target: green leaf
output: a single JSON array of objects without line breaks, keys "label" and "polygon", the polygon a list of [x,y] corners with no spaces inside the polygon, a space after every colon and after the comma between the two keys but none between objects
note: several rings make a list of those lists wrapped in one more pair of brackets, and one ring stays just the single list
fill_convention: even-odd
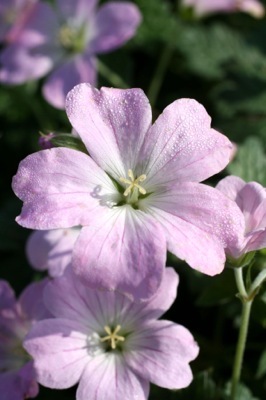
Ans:
[{"label": "green leaf", "polygon": [[[235,396],[234,400],[261,400],[258,398],[253,396],[253,395],[249,388],[244,385],[245,384],[240,383],[237,388],[236,396]],[[224,393],[224,400],[229,400],[231,399],[230,392],[231,384],[230,382],[226,384],[226,385]]]},{"label": "green leaf", "polygon": [[235,160],[228,166],[228,170],[230,174],[239,176],[247,182],[252,181],[256,181],[260,183],[264,186],[266,186],[266,155],[264,151],[263,144],[261,140],[257,138],[249,137],[243,145],[239,146],[237,154]]},{"label": "green leaf", "polygon": [[259,379],[263,377],[266,373],[266,349],[261,355],[261,356],[259,360],[258,368],[256,374],[256,378]]},{"label": "green leaf", "polygon": [[58,147],[65,147],[84,152],[84,153],[88,154],[88,152],[85,146],[79,137],[75,137],[71,134],[65,133],[57,133],[59,134],[55,134],[55,136],[50,139],[53,146]]}]

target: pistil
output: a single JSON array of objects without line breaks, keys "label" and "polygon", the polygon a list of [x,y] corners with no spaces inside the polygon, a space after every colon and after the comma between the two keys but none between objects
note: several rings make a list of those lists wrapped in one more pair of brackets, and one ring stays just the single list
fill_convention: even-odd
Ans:
[{"label": "pistil", "polygon": [[124,192],[123,195],[126,197],[130,194],[138,193],[138,190],[142,195],[146,194],[146,191],[139,183],[144,181],[145,180],[147,176],[144,174],[141,175],[135,179],[133,172],[130,168],[128,171],[128,175],[130,179],[124,178],[125,177],[120,177],[120,181],[126,184],[127,185],[129,185]]},{"label": "pistil", "polygon": [[101,338],[100,339],[101,342],[109,341],[112,349],[115,349],[117,345],[117,344],[120,340],[121,342],[125,341],[125,337],[116,334],[121,330],[121,326],[119,325],[117,325],[113,332],[109,326],[105,326],[104,329],[108,335]]}]

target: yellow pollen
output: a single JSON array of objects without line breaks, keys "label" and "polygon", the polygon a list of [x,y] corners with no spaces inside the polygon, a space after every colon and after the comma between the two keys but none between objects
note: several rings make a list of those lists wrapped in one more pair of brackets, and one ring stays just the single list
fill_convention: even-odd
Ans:
[{"label": "yellow pollen", "polygon": [[101,343],[102,342],[106,341],[110,341],[111,347],[113,349],[115,349],[118,341],[123,341],[126,339],[122,336],[116,334],[120,331],[121,327],[120,325],[117,325],[113,332],[111,330],[109,326],[105,326],[104,329],[108,335],[104,337],[100,338]]},{"label": "yellow pollen", "polygon": [[139,182],[143,182],[146,178],[146,175],[144,174],[140,175],[139,177],[135,179],[133,172],[130,168],[128,171],[128,175],[130,179],[120,177],[120,181],[128,185],[129,185],[124,192],[124,196],[128,196],[132,190],[136,187],[142,195],[146,194],[146,190],[140,185],[139,186]]}]

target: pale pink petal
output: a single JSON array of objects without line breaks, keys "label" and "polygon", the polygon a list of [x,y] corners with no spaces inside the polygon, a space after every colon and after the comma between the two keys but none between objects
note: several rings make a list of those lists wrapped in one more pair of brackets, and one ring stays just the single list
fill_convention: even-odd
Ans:
[{"label": "pale pink petal", "polygon": [[188,330],[182,326],[168,321],[155,321],[149,323],[143,329],[133,333],[127,339],[125,343],[125,359],[127,364],[132,368],[135,373],[144,379],[152,382],[159,386],[171,389],[178,389],[186,387],[191,383],[193,377],[190,367],[188,363],[197,357],[199,349],[197,344]]},{"label": "pale pink petal", "polygon": [[242,0],[240,3],[239,9],[244,12],[246,12],[256,18],[262,18],[265,14],[265,9],[262,3],[256,0]]},{"label": "pale pink petal", "polygon": [[134,170],[137,162],[138,153],[140,149],[147,131],[151,123],[151,109],[147,98],[141,89],[132,89],[124,90],[109,88],[103,88],[99,91],[88,84],[81,84],[76,87],[68,94],[66,104],[66,111],[71,123],[85,144],[90,154],[99,165],[116,179],[127,176],[128,169]]},{"label": "pale pink petal", "polygon": [[187,262],[191,267],[196,269],[209,275],[214,275],[222,271],[224,266],[225,258],[224,248],[228,246],[240,246],[244,237],[244,218],[238,206],[232,201],[217,190],[206,185],[191,183],[183,183],[169,188],[166,192],[152,195],[141,201],[140,207],[152,215],[164,227],[167,240],[168,249],[179,257]]},{"label": "pale pink petal", "polygon": [[18,300],[18,305],[21,315],[25,318],[30,320],[33,322],[46,318],[49,318],[51,315],[49,311],[45,306],[43,300],[43,292],[48,282],[48,279],[44,279],[38,282],[34,282],[27,286],[20,296]]},{"label": "pale pink petal", "polygon": [[240,178],[236,176],[228,176],[221,180],[220,180],[216,187],[219,190],[231,199],[235,201],[236,201],[237,195],[240,190],[246,185],[246,182]]},{"label": "pale pink petal", "polygon": [[54,316],[61,317],[71,320],[75,320],[92,330],[97,331],[103,331],[105,326],[109,324],[111,319],[113,320],[115,312],[123,308],[124,296],[118,294],[113,292],[105,291],[99,291],[89,288],[72,272],[72,268],[67,268],[63,276],[52,280],[46,288],[44,297],[45,303]]},{"label": "pale pink petal", "polygon": [[89,331],[75,321],[60,319],[48,319],[35,324],[25,339],[24,346],[28,353],[33,357],[37,375],[37,380],[43,385],[51,388],[55,388],[59,389],[68,388],[76,384],[79,380],[84,368],[90,357],[88,353],[87,342]]},{"label": "pale pink petal", "polygon": [[43,94],[45,99],[51,104],[55,107],[60,109],[64,109],[66,97],[68,92],[76,85],[83,82],[87,82],[96,85],[96,59],[88,53],[83,55],[79,55],[67,61],[59,67],[54,70],[48,78],[43,87]]},{"label": "pale pink petal", "polygon": [[179,281],[178,275],[173,268],[167,267],[165,271],[161,284],[159,288],[155,294],[148,302],[136,303],[129,303],[130,311],[129,313],[126,306],[124,313],[121,312],[120,322],[122,326],[132,326],[132,329],[136,329],[137,324],[148,319],[156,319],[161,317],[171,306],[176,298],[177,292],[177,288]]},{"label": "pale pink petal", "polygon": [[7,309],[11,308],[11,309],[15,306],[16,302],[16,299],[15,294],[9,283],[3,280],[0,280],[0,310],[3,309]]},{"label": "pale pink petal", "polygon": [[36,79],[41,77],[48,73],[53,67],[54,63],[50,56],[45,54],[44,52],[38,52],[31,48],[27,47],[23,47],[19,44],[14,43],[4,49],[1,54],[0,59],[1,66],[0,69],[0,81],[4,83],[11,84],[21,84],[29,80]]},{"label": "pale pink petal", "polygon": [[82,152],[66,148],[52,148],[52,149],[40,151],[29,156],[20,163],[17,175],[13,179],[13,190],[24,203],[21,215],[16,220],[21,225],[33,229],[46,229],[67,228],[72,226],[85,225],[90,223],[92,212],[94,217],[99,211],[102,216],[108,208],[108,204],[112,201],[112,196],[116,196],[116,190],[108,176],[99,168],[91,158]]},{"label": "pale pink petal", "polygon": [[60,15],[63,20],[67,20],[79,26],[81,22],[87,21],[87,24],[91,17],[98,2],[97,0],[75,0],[77,1],[69,0],[56,0],[56,5],[57,11]]},{"label": "pale pink petal", "polygon": [[28,239],[26,246],[26,253],[30,264],[37,270],[49,270],[49,275],[53,277],[62,275],[63,272],[70,263],[72,258],[73,247],[80,232],[80,228],[69,228],[67,229],[60,229],[41,231],[36,231],[32,232]]},{"label": "pale pink petal", "polygon": [[265,229],[266,225],[266,192],[264,187],[259,184],[255,182],[251,182],[246,184],[238,193],[235,201],[242,211],[245,219],[247,233],[257,229],[261,228]]},{"label": "pale pink petal", "polygon": [[73,254],[73,265],[75,272],[85,280],[90,287],[103,288],[110,290],[115,290],[143,300],[152,296],[156,291],[160,285],[164,269],[166,253],[166,248],[165,237],[161,228],[151,217],[137,210],[133,210],[131,206],[125,206],[123,207],[118,207],[110,211],[109,217],[100,218],[88,227],[82,229],[81,233],[76,243]]},{"label": "pale pink petal", "polygon": [[95,17],[94,24],[95,28],[90,46],[91,51],[96,53],[107,52],[119,47],[134,36],[137,28],[141,21],[141,15],[138,8],[132,3],[128,2],[114,1],[104,5],[100,8]]},{"label": "pale pink petal", "polygon": [[149,392],[149,383],[136,376],[126,365],[121,355],[113,353],[107,353],[96,357],[88,363],[80,381],[77,392],[77,400],[111,400],[130,399],[147,400]]},{"label": "pale pink petal", "polygon": [[180,99],[169,105],[159,117],[146,135],[144,144],[139,157],[139,162],[143,165],[143,169],[147,177],[146,186],[150,186],[172,182],[198,182],[204,180],[220,171],[229,163],[232,150],[232,144],[225,136],[210,128],[211,119],[203,106],[196,101],[191,99]]}]

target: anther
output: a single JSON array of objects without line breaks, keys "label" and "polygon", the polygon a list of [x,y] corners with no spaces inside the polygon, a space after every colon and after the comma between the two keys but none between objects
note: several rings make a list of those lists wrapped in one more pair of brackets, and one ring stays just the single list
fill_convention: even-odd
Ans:
[{"label": "anther", "polygon": [[143,182],[146,178],[147,176],[144,174],[140,175],[139,177],[135,179],[133,172],[130,168],[128,171],[128,175],[130,179],[120,177],[120,181],[128,185],[129,185],[124,192],[124,196],[128,196],[134,189],[135,188],[137,188],[142,195],[146,194],[146,190],[140,185],[139,186],[139,182]]},{"label": "anther", "polygon": [[113,349],[115,349],[118,341],[125,341],[125,338],[122,336],[116,334],[120,331],[121,327],[120,325],[117,325],[113,332],[112,332],[110,327],[108,326],[104,326],[104,329],[108,335],[104,337],[100,338],[101,343],[102,342],[106,341],[110,341],[111,347]]}]

